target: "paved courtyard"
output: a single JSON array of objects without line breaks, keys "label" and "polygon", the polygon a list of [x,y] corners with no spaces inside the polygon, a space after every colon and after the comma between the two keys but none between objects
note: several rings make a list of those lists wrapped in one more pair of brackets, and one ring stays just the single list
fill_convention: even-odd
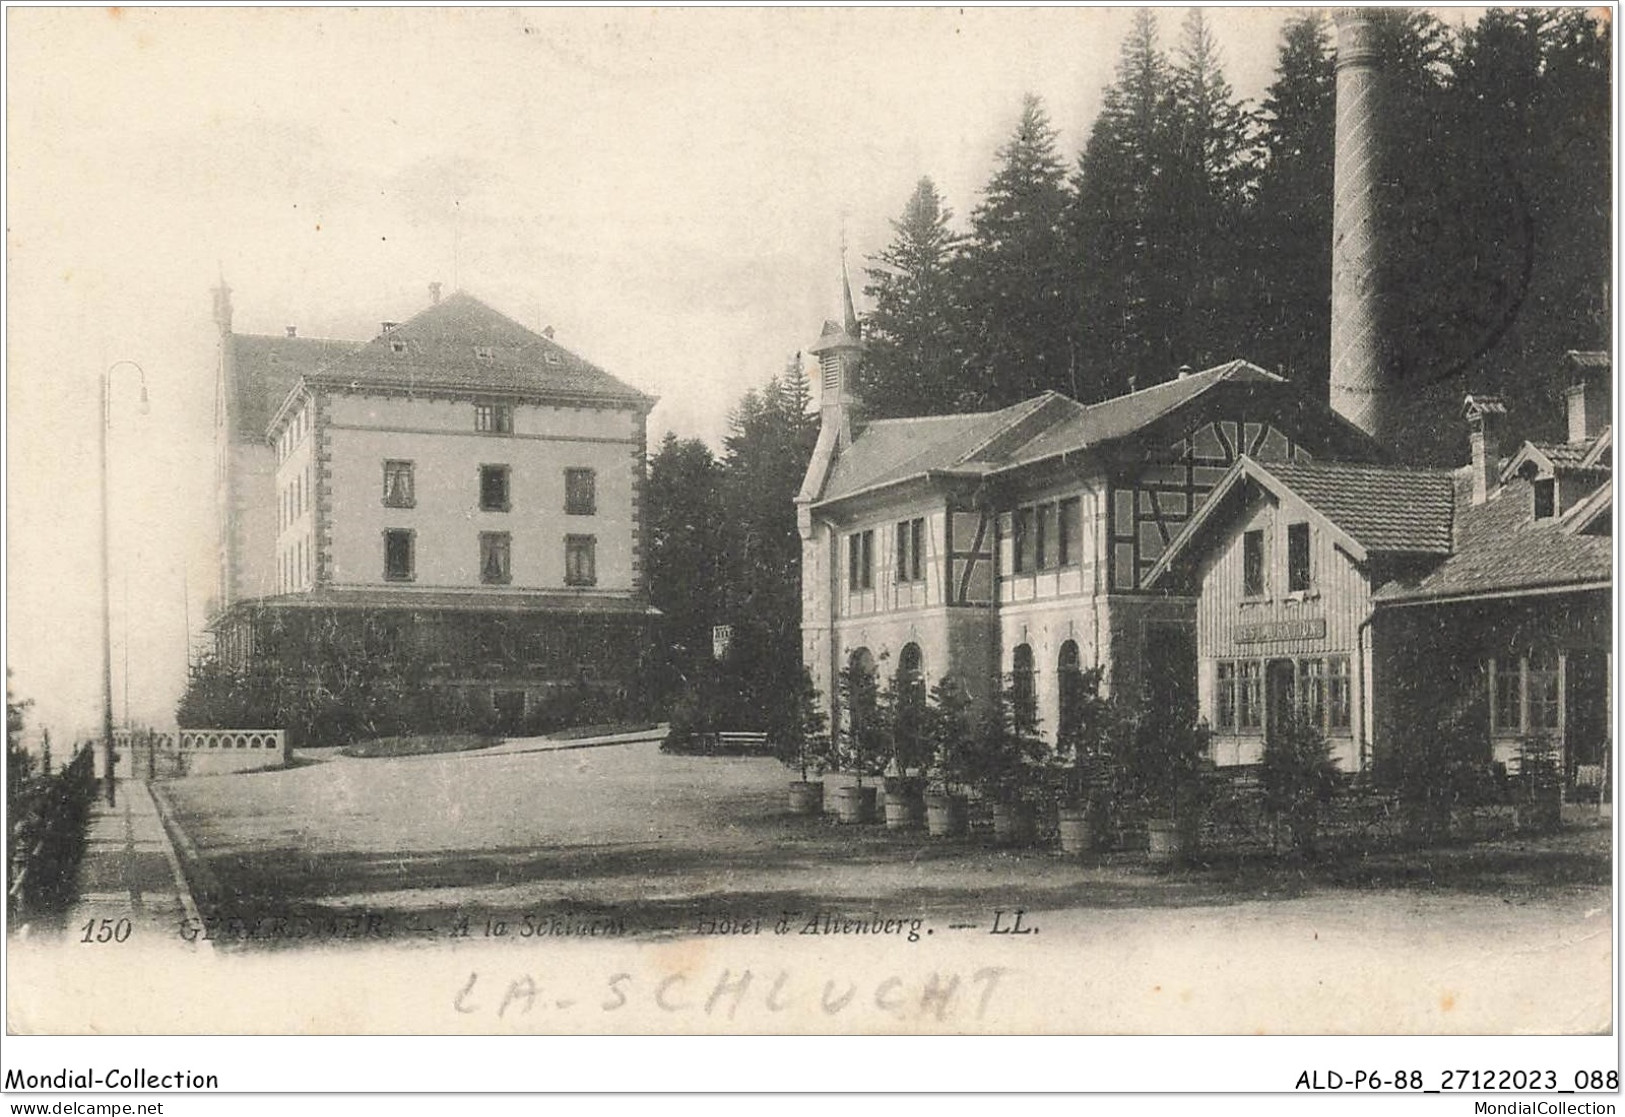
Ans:
[{"label": "paved courtyard", "polygon": [[212,883],[211,902],[247,915],[260,906],[359,908],[386,914],[519,911],[539,904],[619,912],[641,933],[683,930],[695,914],[723,903],[739,911],[776,912],[781,906],[887,906],[947,919],[999,907],[1054,911],[1102,908],[1180,908],[1343,896],[1363,902],[1391,893],[1416,906],[1491,894],[1496,906],[1584,911],[1608,901],[1608,833],[1602,828],[1573,829],[1537,844],[1517,841],[1340,861],[1308,870],[1266,862],[1157,874],[1134,855],[1116,855],[1085,865],[1046,849],[1004,850],[981,844],[789,816],[784,807],[787,770],[768,759],[669,757],[650,742],[548,751],[518,741],[484,752],[392,759],[358,759],[319,753],[289,770],[173,781],[163,786]]},{"label": "paved courtyard", "polygon": [[[1130,853],[1086,865],[1045,850],[1010,851],[787,816],[781,804],[788,773],[770,760],[664,757],[652,743],[551,751],[538,741],[477,752],[382,761],[311,755],[287,771],[187,779],[160,785],[220,966],[195,953],[179,960],[197,1004],[211,1005],[203,1030],[504,1029],[949,1029],[1093,1032],[1601,1032],[1610,1026],[1612,945],[1609,830],[1575,827],[1551,839],[1353,858],[1307,867],[1231,862],[1159,875]],[[147,1026],[108,1017],[93,960],[121,963],[123,955],[75,951],[30,954],[22,971],[52,992],[29,1005],[41,1023],[94,1003],[99,1029]],[[890,925],[896,932],[852,935],[839,921]],[[842,1014],[840,990],[851,980],[867,991]],[[945,982],[960,990],[953,1013],[939,1013]],[[537,986],[552,989],[549,1014],[534,1006]],[[777,1013],[780,984],[801,1015]],[[784,912],[797,912],[789,936],[773,933]],[[371,1015],[358,1015],[358,981]]]}]

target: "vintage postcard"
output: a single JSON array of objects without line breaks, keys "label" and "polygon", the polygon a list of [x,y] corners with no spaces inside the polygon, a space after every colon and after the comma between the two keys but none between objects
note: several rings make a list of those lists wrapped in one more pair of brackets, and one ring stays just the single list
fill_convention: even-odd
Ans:
[{"label": "vintage postcard", "polygon": [[[1608,9],[68,9],[7,9],[7,1031],[13,1035],[781,1034],[1610,1037],[1614,1027],[1612,35]],[[1592,1054],[1517,1069],[1520,1091],[1618,1088]],[[1497,1089],[1425,1063],[1393,1088]],[[168,1073],[94,1089],[193,1089]]]}]

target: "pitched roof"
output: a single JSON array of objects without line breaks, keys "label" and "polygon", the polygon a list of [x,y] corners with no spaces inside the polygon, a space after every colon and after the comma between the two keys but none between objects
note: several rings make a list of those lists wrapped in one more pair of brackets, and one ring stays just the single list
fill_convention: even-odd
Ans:
[{"label": "pitched roof", "polygon": [[998,411],[875,421],[867,425],[851,446],[841,451],[821,498],[825,502],[948,469],[967,474],[989,474],[1026,465],[1087,447],[1096,447],[1132,435],[1219,384],[1227,382],[1285,384],[1286,380],[1245,361],[1235,360],[1209,369],[1088,406],[1051,391]]},{"label": "pitched roof", "polygon": [[1079,414],[1035,438],[1012,457],[1011,465],[1028,464],[1087,446],[1095,446],[1133,434],[1180,407],[1217,384],[1225,382],[1285,383],[1284,379],[1244,360],[1238,359],[1198,372],[1087,406]]},{"label": "pitched roof", "polygon": [[1592,439],[1579,442],[1542,442],[1528,441],[1522,444],[1518,452],[1503,466],[1500,476],[1503,481],[1518,473],[1528,464],[1533,464],[1540,475],[1547,476],[1588,471],[1606,472],[1606,467],[1589,460],[1598,440]]},{"label": "pitched roof", "polygon": [[485,391],[526,396],[581,398],[646,403],[652,399],[544,336],[530,330],[465,293],[457,292],[376,338],[327,363],[306,379],[334,387],[379,387],[410,390],[441,389]]},{"label": "pitched roof", "polygon": [[873,421],[862,432],[837,458],[820,499],[830,501],[935,472],[952,469],[984,474],[993,467],[980,456],[997,448],[996,439],[1016,429],[1022,420],[1036,416],[1042,421],[1040,412],[1064,405],[1075,409],[1081,406],[1054,393],[1046,393],[998,411]]},{"label": "pitched roof", "polygon": [[1561,517],[1534,520],[1531,484],[1515,476],[1478,505],[1471,504],[1471,471],[1459,470],[1454,479],[1457,490],[1456,540],[1454,552],[1424,573],[1395,579],[1373,594],[1378,604],[1473,596],[1578,584],[1608,584],[1612,575],[1612,537],[1575,534]]},{"label": "pitched roof", "polygon": [[1448,472],[1356,463],[1326,462],[1262,462],[1243,454],[1219,482],[1147,574],[1145,585],[1152,586],[1183,561],[1200,553],[1200,540],[1240,510],[1248,481],[1280,497],[1290,494],[1306,505],[1339,544],[1359,562],[1376,555],[1421,556],[1448,554],[1452,543],[1453,482]]},{"label": "pitched roof", "polygon": [[234,392],[237,428],[243,437],[258,441],[295,383],[303,376],[357,346],[357,342],[325,339],[241,334],[233,334],[229,336],[234,370],[230,388]]},{"label": "pitched roof", "polygon": [[1452,476],[1446,471],[1332,462],[1267,462],[1260,466],[1356,540],[1369,552],[1400,554],[1447,554],[1451,551],[1454,496]]}]

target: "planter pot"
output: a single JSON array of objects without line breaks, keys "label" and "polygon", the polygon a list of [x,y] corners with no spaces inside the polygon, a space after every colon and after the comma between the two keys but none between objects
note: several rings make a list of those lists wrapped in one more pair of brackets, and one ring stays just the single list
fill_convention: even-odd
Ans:
[{"label": "planter pot", "polygon": [[1032,844],[1036,835],[1036,813],[1032,803],[1018,801],[1007,803],[997,802],[993,804],[992,813],[996,843],[1005,846],[1019,846]]},{"label": "planter pot", "polygon": [[1077,807],[1062,807],[1058,813],[1058,829],[1061,851],[1066,854],[1075,855],[1091,852],[1093,848],[1093,819],[1087,808]]},{"label": "planter pot", "polygon": [[824,786],[821,782],[809,781],[792,781],[789,786],[789,808],[792,813],[800,815],[816,815],[822,812],[824,803]]},{"label": "planter pot", "polygon": [[924,820],[925,808],[923,800],[918,794],[888,791],[884,798],[885,822],[888,830],[903,830],[917,828]]},{"label": "planter pot", "polygon": [[1151,864],[1163,866],[1177,864],[1187,852],[1187,830],[1170,817],[1150,818],[1146,821],[1148,860]]},{"label": "planter pot", "polygon": [[826,772],[822,778],[823,791],[823,809],[826,814],[838,815],[838,801],[842,789],[855,787],[857,779],[856,774],[841,772]]},{"label": "planter pot", "polygon": [[872,822],[874,818],[876,798],[876,789],[871,786],[851,786],[839,788],[836,799],[837,816],[840,822],[846,824],[859,824]]},{"label": "planter pot", "polygon": [[929,794],[925,798],[925,808],[928,833],[933,837],[961,837],[968,831],[968,812],[966,799],[961,795]]}]

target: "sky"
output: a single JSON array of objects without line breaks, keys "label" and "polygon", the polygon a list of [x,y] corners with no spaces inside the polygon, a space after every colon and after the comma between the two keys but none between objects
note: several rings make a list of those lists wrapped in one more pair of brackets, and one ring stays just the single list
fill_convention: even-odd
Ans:
[{"label": "sky", "polygon": [[[668,429],[718,444],[738,396],[775,373],[839,311],[840,246],[844,234],[854,275],[884,244],[919,176],[933,176],[962,228],[1029,91],[1044,98],[1069,163],[1082,146],[1133,13],[1131,9],[163,9],[11,9],[7,11],[6,651],[15,689],[59,743],[93,731],[100,712],[100,510],[96,429],[101,380],[110,368],[109,510],[114,716],[169,726],[191,649],[201,648],[214,575],[213,430],[215,341],[209,293],[222,276],[232,286],[237,331],[364,339],[428,306],[430,282],[463,289],[661,399],[649,423],[652,443]],[[1207,9],[1232,82],[1241,97],[1262,97],[1287,9]],[[1165,45],[1176,38],[1184,9],[1158,12]]]}]

